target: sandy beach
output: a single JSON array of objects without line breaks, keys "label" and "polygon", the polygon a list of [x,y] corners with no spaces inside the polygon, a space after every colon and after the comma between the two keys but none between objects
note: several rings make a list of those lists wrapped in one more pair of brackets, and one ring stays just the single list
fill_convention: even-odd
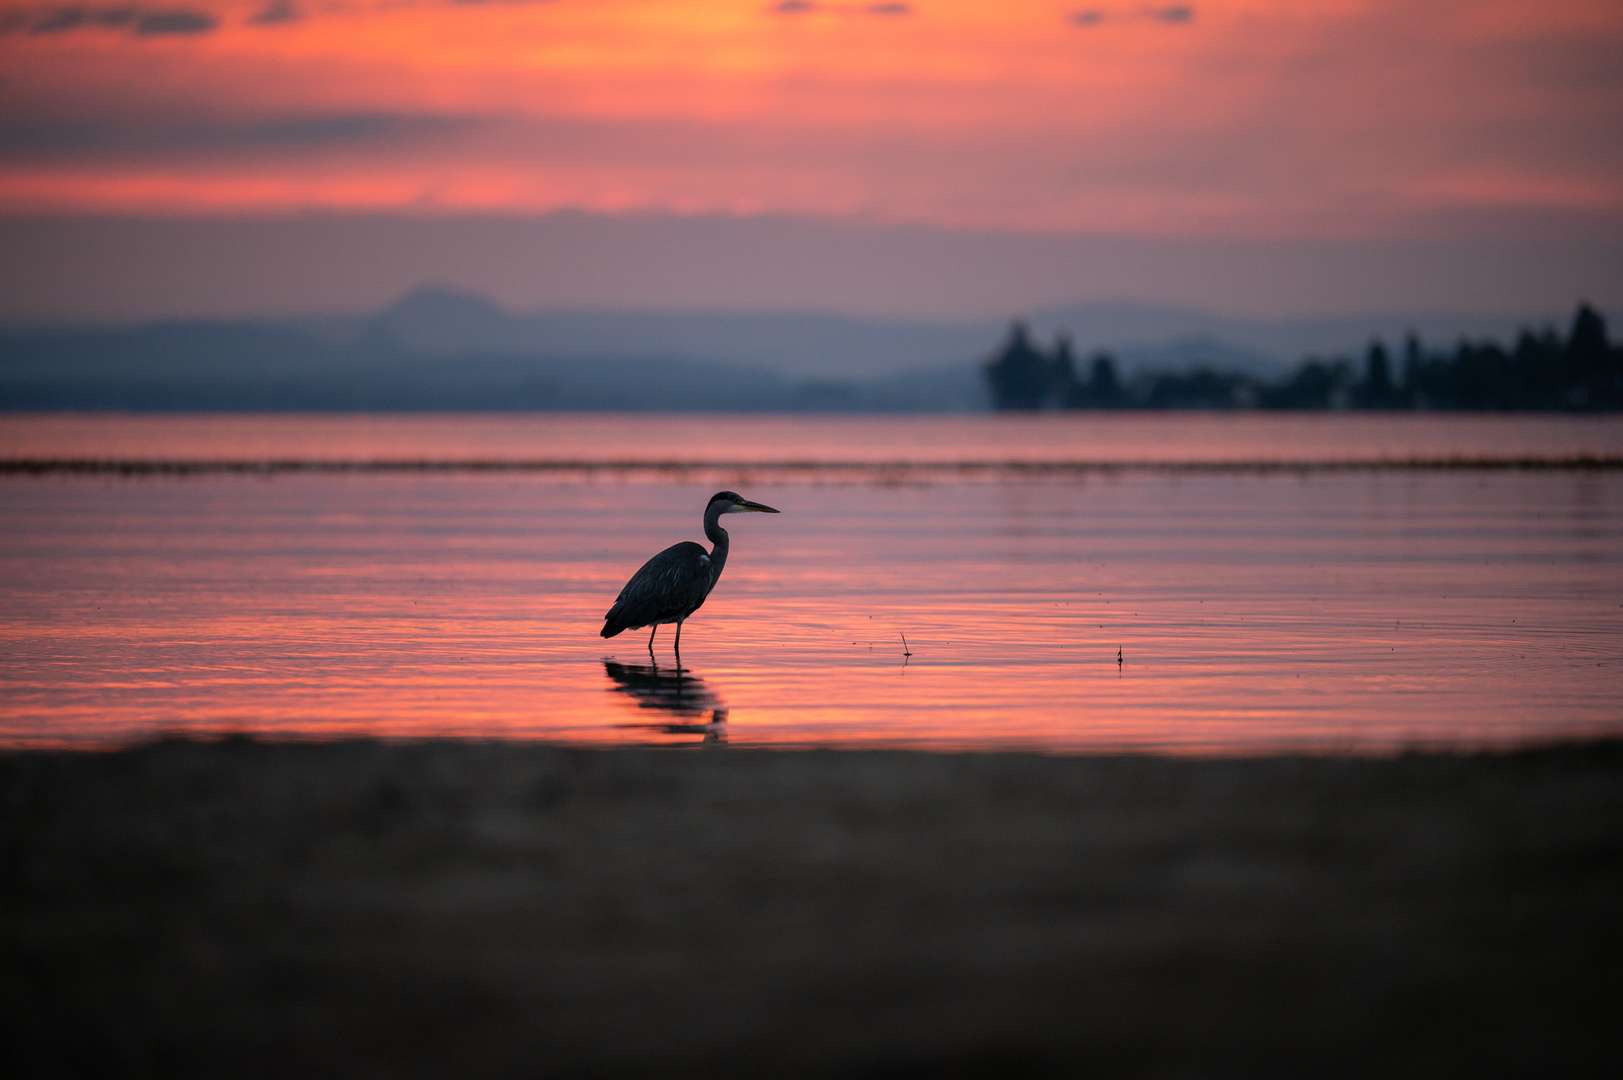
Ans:
[{"label": "sandy beach", "polygon": [[114,753],[11,752],[0,757],[4,1041],[16,1075],[421,1076],[776,1075],[1592,1075],[1623,1060],[1615,1035],[1623,889],[1623,745],[1613,742],[1508,754],[1240,760],[879,752],[600,751],[494,743],[277,743],[169,741]]}]

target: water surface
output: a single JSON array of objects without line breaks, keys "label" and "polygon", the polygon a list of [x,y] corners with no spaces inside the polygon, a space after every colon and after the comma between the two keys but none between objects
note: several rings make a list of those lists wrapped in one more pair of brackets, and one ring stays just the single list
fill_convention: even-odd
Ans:
[{"label": "water surface", "polygon": [[1623,460],[1623,424],[1613,417],[1550,415],[1135,412],[1033,415],[805,416],[659,414],[243,415],[12,415],[0,422],[0,461],[30,460],[193,463],[502,464],[578,471],[581,467],[672,466],[681,468],[796,465],[873,467],[979,465],[1302,465],[1568,462],[1587,459]]},{"label": "water surface", "polygon": [[[651,418],[672,445],[649,445],[649,418],[33,418],[0,422],[4,457],[305,461],[612,460],[612,468],[159,475],[12,472],[1,476],[0,740],[10,745],[112,745],[164,732],[549,738],[586,743],[890,746],[1245,753],[1297,749],[1384,752],[1412,745],[1496,746],[1623,729],[1623,471],[1614,468],[1088,469],[1053,475],[907,473],[905,461],[1328,462],[1616,454],[1620,424],[1553,419],[1295,418],[1280,426],[1183,415],[1099,426],[1048,417],[1032,425],[981,418]],[[701,539],[700,511],[720,485],[780,508],[783,514],[728,517],[734,551],[720,586],[684,631],[680,671],[663,627],[650,658],[645,630],[604,641],[596,633],[619,586],[650,554],[680,539]],[[848,468],[772,470],[772,461],[844,463]]]}]

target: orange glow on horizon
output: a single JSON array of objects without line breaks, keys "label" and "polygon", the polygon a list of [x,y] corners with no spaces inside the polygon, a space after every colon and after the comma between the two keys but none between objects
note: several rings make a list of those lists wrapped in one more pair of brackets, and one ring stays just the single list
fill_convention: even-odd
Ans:
[{"label": "orange glow on horizon", "polygon": [[1623,83],[1609,61],[1623,45],[1623,9],[1605,1],[1354,0],[1307,6],[1275,0],[1227,0],[1175,8],[1030,2],[1001,5],[921,0],[906,14],[871,14],[863,4],[821,4],[790,14],[758,0],[553,2],[316,7],[274,26],[251,23],[262,4],[212,7],[213,31],[141,37],[108,25],[34,34],[24,6],[0,40],[9,116],[24,136],[0,171],[0,212],[276,213],[307,209],[393,209],[414,212],[602,210],[843,215],[954,226],[1137,233],[1333,236],[1389,234],[1459,210],[1623,218],[1623,165],[1612,136],[1623,113]]}]

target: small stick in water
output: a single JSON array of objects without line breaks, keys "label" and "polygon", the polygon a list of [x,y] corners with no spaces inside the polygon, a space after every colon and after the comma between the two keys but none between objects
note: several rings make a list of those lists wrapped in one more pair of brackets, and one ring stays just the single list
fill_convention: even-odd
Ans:
[{"label": "small stick in water", "polygon": [[909,657],[913,654],[909,651],[909,647],[905,638],[905,633],[898,631],[904,643],[904,655]]},{"label": "small stick in water", "polygon": [[1116,659],[1119,667],[1123,664],[1123,657],[1122,648],[1119,644],[1118,649],[1118,654]]}]

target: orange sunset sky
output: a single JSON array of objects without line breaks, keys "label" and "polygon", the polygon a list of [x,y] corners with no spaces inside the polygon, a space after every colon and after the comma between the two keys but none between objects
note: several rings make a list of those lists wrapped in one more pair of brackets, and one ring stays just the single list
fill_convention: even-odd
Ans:
[{"label": "orange sunset sky", "polygon": [[[801,221],[847,230],[1174,245],[1274,245],[1276,251],[1424,243],[1456,254],[1463,284],[1485,245],[1536,246],[1553,264],[1582,267],[1551,289],[1550,303],[1584,287],[1601,303],[1623,297],[1610,275],[1623,230],[1623,5],[1614,0],[1209,0],[1187,4],[932,0],[903,3],[605,0],[218,0],[15,4],[0,9],[0,213],[24,250],[50,248],[40,223],[151,222],[258,222],[328,216],[447,221],[580,213],[611,220]],[[51,304],[12,267],[0,269],[12,317]],[[1417,295],[1419,304],[1466,301],[1466,284],[1446,296]],[[1369,293],[1362,302],[1401,308],[1404,296]],[[1077,293],[1103,294],[1106,285],[1081,272]],[[550,296],[509,290],[509,302],[546,303]]]}]

